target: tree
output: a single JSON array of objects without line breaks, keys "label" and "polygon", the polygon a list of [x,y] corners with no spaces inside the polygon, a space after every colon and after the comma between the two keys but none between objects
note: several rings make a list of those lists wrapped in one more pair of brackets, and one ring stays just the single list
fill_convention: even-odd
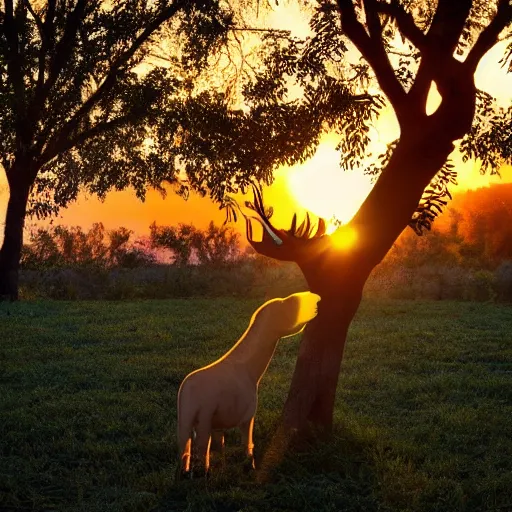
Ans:
[{"label": "tree", "polygon": [[[50,0],[37,2],[33,0],[5,0],[0,8],[0,160],[7,178],[9,193],[3,245],[0,251],[0,295],[16,299],[18,294],[18,270],[23,241],[23,226],[27,212],[45,216],[73,200],[82,186],[102,196],[111,188],[133,187],[142,199],[147,186],[160,187],[162,180],[177,183],[176,160],[179,143],[177,135],[179,120],[187,117],[186,101],[190,90],[190,78],[205,64],[208,54],[222,41],[231,22],[231,13],[221,7],[218,0],[127,0],[116,2],[97,0]],[[177,56],[163,68],[147,60],[152,46],[165,25],[171,25],[176,35],[173,48]],[[166,117],[166,130],[164,143],[155,127],[162,116]]]},{"label": "tree", "polygon": [[205,265],[216,266],[232,263],[239,257],[240,253],[239,241],[240,235],[231,228],[226,226],[217,226],[211,221],[205,230],[196,230],[193,235],[191,241],[191,245],[199,264]]},{"label": "tree", "polygon": [[22,267],[35,269],[59,267],[86,268],[132,268],[154,264],[155,260],[154,255],[147,251],[143,240],[137,240],[134,244],[130,241],[133,232],[123,227],[106,232],[102,223],[96,223],[85,233],[80,226],[70,227],[59,225],[49,228],[41,228],[29,234],[29,243],[24,245],[21,260]]},{"label": "tree", "polygon": [[133,268],[151,265],[155,263],[156,259],[154,255],[149,251],[148,240],[138,240],[132,243],[130,239],[134,232],[123,227],[119,228],[108,232],[108,247],[106,251],[108,255],[108,264],[112,267]]},{"label": "tree", "polygon": [[469,262],[477,264],[484,268],[494,269],[505,260],[512,260],[512,184],[499,184],[489,188],[470,191],[455,200],[455,204],[461,211],[458,227],[459,234],[463,242],[461,249],[461,253]]},{"label": "tree", "polygon": [[[334,399],[348,329],[360,302],[364,285],[372,270],[384,257],[400,233],[409,225],[419,234],[429,227],[450,196],[448,187],[455,179],[455,170],[448,160],[456,141],[469,134],[461,146],[467,155],[482,157],[492,143],[492,163],[496,166],[503,159],[510,161],[510,111],[492,110],[492,100],[475,88],[474,73],[482,57],[497,41],[502,32],[512,22],[512,6],[508,0],[499,0],[495,3],[466,0],[411,1],[347,0],[320,0],[314,9],[311,26],[313,34],[306,42],[283,44],[283,54],[293,46],[296,57],[289,56],[285,66],[267,66],[245,90],[254,110],[263,102],[286,108],[286,84],[291,74],[306,91],[301,102],[312,110],[320,108],[310,102],[312,84],[305,84],[304,65],[317,70],[317,82],[331,80],[352,93],[366,94],[367,84],[375,81],[393,109],[400,125],[400,136],[382,157],[381,166],[371,165],[366,170],[377,175],[375,186],[350,223],[341,227],[331,236],[325,235],[325,222],[320,220],[315,227],[308,216],[300,226],[295,216],[289,230],[281,230],[272,225],[269,211],[265,210],[260,188],[254,186],[254,202],[247,205],[254,213],[246,215],[247,237],[257,252],[275,259],[296,262],[302,270],[311,291],[321,295],[319,314],[305,329],[283,417],[285,427],[303,430],[310,422],[329,430],[332,425]],[[335,128],[344,137],[340,145],[343,166],[359,166],[368,146],[368,128],[373,116],[359,117],[346,109],[331,116],[318,116],[324,127]],[[435,112],[427,114],[427,98],[433,83],[437,86],[442,100]],[[357,48],[364,61],[351,64],[345,59],[348,47]],[[251,235],[254,218],[264,226],[263,237],[259,242]],[[356,243],[337,246],[335,240],[351,233]],[[472,129],[476,111],[478,121],[487,121]],[[494,132],[488,134],[489,120]]]},{"label": "tree", "polygon": [[193,225],[185,224],[180,224],[177,226],[157,226],[154,221],[150,227],[150,244],[153,249],[165,249],[171,251],[174,258],[174,265],[182,267],[190,264],[192,252],[192,240],[198,230]]},{"label": "tree", "polygon": [[153,222],[150,227],[150,243],[152,248],[170,250],[174,258],[174,264],[178,266],[185,266],[195,262],[202,265],[218,266],[235,260],[239,255],[239,234],[229,227],[225,226],[217,226],[211,221],[205,230],[201,230],[190,224],[180,224],[176,226],[158,226]]}]

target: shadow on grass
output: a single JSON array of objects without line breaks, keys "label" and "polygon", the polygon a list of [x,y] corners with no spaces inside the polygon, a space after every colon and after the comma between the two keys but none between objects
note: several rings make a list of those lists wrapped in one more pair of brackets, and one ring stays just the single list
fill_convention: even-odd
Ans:
[{"label": "shadow on grass", "polygon": [[379,498],[378,485],[375,468],[368,454],[374,449],[342,428],[338,428],[329,440],[324,440],[317,436],[291,440],[279,429],[274,430],[274,436],[259,445],[267,446],[262,453],[256,453],[256,471],[248,474],[243,472],[240,454],[240,450],[228,449],[223,464],[219,454],[213,454],[211,476],[207,479],[176,482],[162,499],[160,505],[153,512],[161,512],[173,510],[196,511],[263,511],[363,511],[386,510]]},{"label": "shadow on grass", "polygon": [[212,471],[210,478],[174,483],[153,512],[183,511],[268,512],[316,511],[321,512],[368,512],[379,511],[444,512],[492,510],[505,510],[500,506],[496,507],[478,497],[478,492],[471,498],[464,483],[454,475],[433,475],[422,469],[422,455],[416,457],[399,446],[387,444],[387,437],[382,437],[376,430],[356,431],[343,424],[337,426],[328,440],[315,434],[306,439],[285,437],[278,428],[269,431],[268,438],[260,441],[259,445],[264,447],[260,453],[256,452],[256,471],[251,474],[244,473],[239,450],[228,450],[224,465],[218,455],[213,457]]}]

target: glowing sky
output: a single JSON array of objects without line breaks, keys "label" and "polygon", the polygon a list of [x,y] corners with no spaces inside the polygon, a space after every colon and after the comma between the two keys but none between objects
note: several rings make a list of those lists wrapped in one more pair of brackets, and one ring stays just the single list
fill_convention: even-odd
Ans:
[{"label": "glowing sky", "polygon": [[[335,149],[338,139],[333,133],[324,137],[314,158],[302,165],[293,168],[281,167],[275,175],[275,183],[265,192],[265,202],[275,207],[274,222],[278,227],[287,227],[294,212],[304,215],[305,208],[328,219],[333,215],[345,222],[351,218],[370,190],[370,179],[359,171],[343,171],[338,167],[339,155]],[[185,201],[170,191],[165,199],[156,191],[149,190],[145,203],[141,203],[131,190],[126,191],[109,193],[104,203],[93,197],[80,196],[78,201],[62,212],[53,222],[68,225],[80,225],[87,229],[95,222],[102,221],[107,229],[123,226],[133,230],[138,235],[148,234],[151,222],[155,221],[160,224],[192,223],[203,229],[211,219],[218,224],[224,222],[225,214],[207,198],[192,194],[189,200]],[[509,105],[512,98],[512,74],[507,74],[498,62],[503,54],[503,45],[496,47],[485,56],[477,70],[476,79],[477,86],[495,96],[503,106]],[[457,155],[454,159],[459,176],[459,190],[484,186],[494,183],[512,181],[512,167],[503,167],[502,178],[479,174],[479,164],[471,161],[464,164]],[[305,36],[309,31],[306,18],[298,10],[295,4],[281,5],[269,14],[269,24],[274,27],[292,29],[295,34]],[[385,150],[386,144],[398,137],[398,126],[392,110],[384,111],[371,133],[373,154],[377,155]],[[7,199],[7,189],[4,175],[0,172],[0,227],[2,227]],[[429,105],[433,111],[436,107],[436,95],[433,91]],[[27,219],[28,229],[36,222]],[[239,219],[237,228],[243,230],[243,223]],[[0,240],[4,236],[1,228]]]}]

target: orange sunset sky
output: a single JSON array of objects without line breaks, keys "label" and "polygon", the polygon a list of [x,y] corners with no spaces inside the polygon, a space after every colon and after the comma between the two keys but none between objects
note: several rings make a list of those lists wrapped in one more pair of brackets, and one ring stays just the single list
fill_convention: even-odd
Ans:
[{"label": "orange sunset sky", "polygon": [[[335,149],[338,138],[334,133],[324,137],[314,158],[302,165],[291,168],[284,166],[276,171],[274,184],[265,191],[265,203],[274,206],[274,222],[279,228],[288,226],[294,212],[302,215],[306,210],[328,219],[334,215],[341,221],[347,222],[355,212],[372,187],[368,177],[364,176],[361,171],[343,171],[338,167],[339,155]],[[159,224],[193,223],[200,228],[205,228],[211,219],[218,225],[225,220],[225,213],[209,200],[192,193],[188,201],[177,196],[170,190],[165,199],[155,190],[148,190],[146,201],[141,203],[131,190],[109,193],[105,202],[101,202],[96,198],[83,195],[59,215],[53,222],[70,226],[80,225],[86,230],[95,222],[102,222],[108,230],[122,226],[132,229],[137,236],[149,234],[149,224],[155,221]],[[504,44],[497,46],[486,55],[477,70],[476,79],[477,86],[495,96],[503,106],[509,105],[512,99],[512,74],[507,74],[498,61],[503,55]],[[452,192],[512,181],[512,166],[503,166],[500,177],[481,176],[478,162],[463,162],[456,153],[454,160],[459,176],[459,186],[453,188]],[[268,15],[268,26],[290,29],[297,35],[308,34],[307,20],[293,4],[282,4]],[[389,109],[384,111],[372,130],[372,153],[376,156],[385,149],[385,145],[398,137],[398,127],[393,113]],[[7,197],[7,189],[4,175],[0,172],[0,227],[3,227]],[[435,110],[437,99],[433,91],[429,100],[429,108]],[[27,218],[26,225],[28,229],[42,223]],[[240,218],[235,228],[243,230],[244,226]]]}]

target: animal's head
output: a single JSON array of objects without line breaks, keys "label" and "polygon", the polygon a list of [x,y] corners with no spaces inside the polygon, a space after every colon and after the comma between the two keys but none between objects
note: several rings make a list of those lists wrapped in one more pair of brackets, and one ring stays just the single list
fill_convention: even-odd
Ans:
[{"label": "animal's head", "polygon": [[285,298],[275,299],[267,302],[260,308],[260,312],[264,315],[263,321],[268,323],[271,330],[280,337],[285,337],[300,333],[308,322],[315,318],[318,312],[318,302],[322,299],[319,295],[309,292],[302,292],[293,294]]}]

